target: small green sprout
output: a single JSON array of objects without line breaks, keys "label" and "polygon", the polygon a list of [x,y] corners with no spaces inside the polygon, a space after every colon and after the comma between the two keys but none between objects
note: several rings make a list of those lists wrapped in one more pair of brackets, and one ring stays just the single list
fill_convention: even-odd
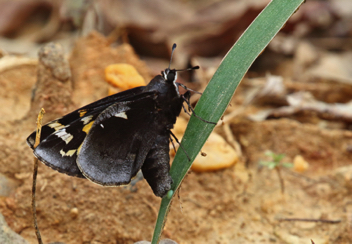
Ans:
[{"label": "small green sprout", "polygon": [[281,175],[281,168],[289,168],[293,167],[293,164],[291,163],[285,162],[281,162],[282,160],[285,156],[285,154],[277,154],[271,151],[266,151],[264,154],[272,159],[268,161],[260,161],[259,164],[265,166],[269,169],[275,169],[278,175],[280,181],[281,193],[284,194],[285,187],[284,186],[284,181]]}]

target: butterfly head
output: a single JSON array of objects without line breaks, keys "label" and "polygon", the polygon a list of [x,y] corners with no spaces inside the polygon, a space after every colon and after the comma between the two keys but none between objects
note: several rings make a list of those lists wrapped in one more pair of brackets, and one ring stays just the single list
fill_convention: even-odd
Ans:
[{"label": "butterfly head", "polygon": [[177,78],[177,70],[175,69],[170,69],[171,64],[174,51],[176,48],[176,43],[174,43],[172,47],[171,55],[170,60],[169,67],[162,71],[162,75],[166,82],[168,83],[172,83],[174,86],[178,95],[179,96],[180,96],[178,86],[176,82]]},{"label": "butterfly head", "polygon": [[162,70],[162,75],[166,82],[174,83],[177,79],[177,70],[173,69],[170,69],[168,68],[163,71]]},{"label": "butterfly head", "polygon": [[168,68],[163,71],[162,70],[162,75],[166,82],[168,83],[172,83],[175,87],[178,94],[179,94],[178,91],[178,84],[176,83],[177,77],[177,70]]},{"label": "butterfly head", "polygon": [[179,88],[179,86],[185,87],[181,84],[176,82],[177,78],[177,72],[180,71],[185,71],[190,70],[199,69],[199,66],[195,66],[190,68],[179,70],[174,69],[170,69],[171,64],[174,51],[176,47],[176,44],[173,44],[172,49],[171,56],[170,60],[169,67],[165,69],[165,70],[161,72],[164,79],[166,83],[171,84],[174,86],[177,93],[178,97],[180,97]]}]

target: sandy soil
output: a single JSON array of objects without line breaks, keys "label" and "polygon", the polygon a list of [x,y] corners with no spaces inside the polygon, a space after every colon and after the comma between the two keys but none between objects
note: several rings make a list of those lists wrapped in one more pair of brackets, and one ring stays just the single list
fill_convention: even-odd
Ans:
[{"label": "sandy soil", "polygon": [[[297,118],[283,118],[254,122],[247,119],[245,113],[230,122],[231,130],[243,149],[244,160],[231,168],[215,172],[203,173],[190,172],[184,181],[180,191],[173,202],[162,238],[169,238],[181,243],[309,243],[311,239],[316,243],[352,243],[351,220],[352,203],[351,191],[352,168],[348,166],[351,162],[352,146],[352,131],[340,129],[321,129],[317,124],[300,122]],[[126,188],[103,188],[88,181],[67,176],[40,164],[39,168],[37,200],[38,221],[44,242],[85,243],[131,243],[141,240],[150,240],[157,216],[160,199],[155,197],[145,181],[137,182],[136,189]],[[0,210],[11,228],[32,243],[37,243],[32,225],[31,194],[33,156],[24,139],[35,129],[35,106],[30,109],[32,88],[36,81],[37,65],[22,65],[0,72],[0,104],[0,165],[1,173],[17,181],[19,185],[9,197],[0,197]],[[106,40],[97,34],[92,34],[86,39],[79,39],[70,59],[73,86],[71,107],[75,108],[107,95],[108,86],[104,79],[103,69],[109,64],[115,62],[126,62],[135,65],[140,73],[147,79],[151,77],[145,64],[132,54],[131,49],[127,46],[112,48]],[[285,185],[285,193],[281,193],[279,180],[275,171],[259,166],[258,161],[263,158],[266,149],[286,155],[285,161],[292,161],[296,155],[302,155],[310,164],[309,169],[303,174],[294,173],[290,170],[281,170]],[[240,106],[242,95],[247,88],[243,87],[236,93],[232,109]],[[315,221],[282,221],[294,218],[309,219]],[[304,118],[315,118],[313,114],[304,114]],[[65,107],[55,113],[66,113]],[[50,109],[45,118],[50,119]],[[217,128],[218,133],[223,133],[222,128]]]}]

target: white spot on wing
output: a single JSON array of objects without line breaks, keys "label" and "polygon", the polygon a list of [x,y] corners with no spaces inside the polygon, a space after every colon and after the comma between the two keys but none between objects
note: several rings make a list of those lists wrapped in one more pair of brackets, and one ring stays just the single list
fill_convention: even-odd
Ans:
[{"label": "white spot on wing", "polygon": [[57,131],[65,127],[65,126],[60,123],[56,121],[54,122],[53,122],[47,125],[50,126],[48,127],[55,129],[55,131]]},{"label": "white spot on wing", "polygon": [[103,124],[100,124],[100,125],[104,130],[104,128]]},{"label": "white spot on wing", "polygon": [[62,139],[67,144],[73,139],[73,135],[70,135],[72,134],[66,132],[66,129],[61,129],[63,130],[60,130],[56,132],[55,131],[55,135]]},{"label": "white spot on wing", "polygon": [[60,150],[60,155],[61,153],[62,157],[67,156],[71,157],[75,154],[76,150],[74,149],[75,150],[70,150],[66,152],[65,152],[62,150]]},{"label": "white spot on wing", "polygon": [[81,119],[81,120],[85,126],[87,124],[92,120],[93,116],[94,115],[91,115],[87,116]]},{"label": "white spot on wing", "polygon": [[126,113],[125,112],[121,112],[116,114],[113,116],[125,119],[128,119]]}]

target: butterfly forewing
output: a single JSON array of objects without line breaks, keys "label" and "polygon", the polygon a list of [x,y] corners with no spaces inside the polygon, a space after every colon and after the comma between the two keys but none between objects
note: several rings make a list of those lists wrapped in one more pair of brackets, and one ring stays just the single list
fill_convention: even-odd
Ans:
[{"label": "butterfly forewing", "polygon": [[144,87],[137,87],[126,92],[122,92],[102,99],[76,110],[60,118],[50,122],[42,127],[41,137],[41,141],[37,148],[33,149],[35,140],[36,132],[34,132],[27,138],[27,142],[34,151],[34,153],[37,158],[48,166],[60,172],[73,176],[84,178],[76,163],[78,149],[82,144],[87,135],[92,124],[99,114],[103,112],[106,108],[119,101],[132,100],[136,97],[141,96]]},{"label": "butterfly forewing", "polygon": [[[91,115],[98,115],[105,109],[111,105],[120,101],[128,101],[133,100],[135,96],[141,94],[145,87],[138,87],[132,89],[109,96],[87,105],[76,110],[60,118],[50,122],[42,127],[41,136],[41,142],[56,131],[68,126],[70,126],[76,121]],[[36,134],[35,130],[27,139],[27,142],[32,149],[34,145]]]}]

